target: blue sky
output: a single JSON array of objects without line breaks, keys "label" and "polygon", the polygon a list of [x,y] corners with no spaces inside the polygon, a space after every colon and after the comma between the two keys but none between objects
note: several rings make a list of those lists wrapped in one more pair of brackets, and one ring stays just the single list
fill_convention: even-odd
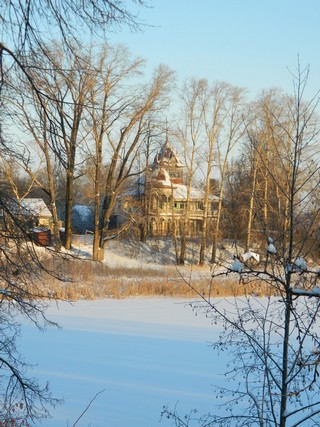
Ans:
[{"label": "blue sky", "polygon": [[142,33],[131,33],[127,30],[110,35],[110,42],[118,42],[125,43],[134,55],[144,57],[147,61],[149,71],[161,63],[167,64],[176,71],[179,81],[189,77],[206,78],[210,81],[223,80],[235,85],[248,88],[252,96],[269,87],[281,87],[287,92],[292,92],[292,78],[288,69],[296,71],[298,54],[302,68],[310,64],[310,72],[308,94],[313,94],[320,86],[320,0],[148,0],[152,7],[141,11],[140,16],[151,27],[146,27]]}]

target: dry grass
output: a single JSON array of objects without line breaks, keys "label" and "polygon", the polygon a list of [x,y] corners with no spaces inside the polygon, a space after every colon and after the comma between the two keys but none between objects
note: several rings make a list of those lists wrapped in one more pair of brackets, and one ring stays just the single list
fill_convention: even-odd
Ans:
[{"label": "dry grass", "polygon": [[48,275],[42,282],[41,286],[44,293],[51,297],[64,300],[115,298],[124,298],[141,296],[145,297],[156,296],[194,298],[200,295],[207,297],[224,297],[249,294],[265,295],[269,292],[263,283],[253,282],[245,284],[240,283],[236,275],[212,279],[210,273],[204,274],[203,270],[197,269],[191,274],[188,268],[178,269],[173,266],[162,267],[157,269],[119,268],[108,268],[100,263],[82,259],[58,257],[48,257],[42,261],[48,270],[58,275],[61,280]]}]

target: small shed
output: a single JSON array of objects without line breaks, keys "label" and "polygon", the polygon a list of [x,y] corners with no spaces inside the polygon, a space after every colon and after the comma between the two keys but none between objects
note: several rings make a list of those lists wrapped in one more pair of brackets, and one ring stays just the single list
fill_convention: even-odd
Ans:
[{"label": "small shed", "polygon": [[20,203],[20,214],[34,226],[39,227],[45,227],[50,229],[52,224],[52,215],[50,211],[42,198],[24,198]]},{"label": "small shed", "polygon": [[36,227],[31,230],[32,235],[32,239],[35,243],[36,245],[41,246],[50,246],[51,244],[51,233],[50,229],[43,227]]}]

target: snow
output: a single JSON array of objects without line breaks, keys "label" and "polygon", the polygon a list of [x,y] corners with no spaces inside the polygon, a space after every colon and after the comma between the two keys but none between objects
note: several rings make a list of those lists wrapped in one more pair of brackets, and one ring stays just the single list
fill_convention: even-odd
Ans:
[{"label": "snow", "polygon": [[208,343],[218,338],[218,329],[210,324],[210,319],[196,315],[182,300],[159,298],[137,298],[121,300],[80,301],[71,305],[67,303],[52,304],[48,312],[49,319],[59,322],[63,329],[49,328],[44,334],[30,325],[24,323],[20,350],[28,360],[37,363],[31,374],[43,381],[49,380],[51,390],[56,397],[64,397],[64,404],[58,406],[52,412],[52,419],[44,420],[41,427],[58,427],[72,425],[97,392],[104,390],[97,398],[77,426],[84,427],[91,425],[97,427],[124,427],[158,426],[162,407],[167,404],[172,408],[177,404],[183,414],[196,406],[202,413],[213,409],[213,399],[212,384],[217,384],[223,370]]},{"label": "snow", "polygon": [[314,295],[312,291],[308,291],[304,289],[296,288],[292,288],[291,290],[293,295],[304,296],[312,296]]},{"label": "snow", "polygon": [[233,263],[230,267],[231,270],[235,272],[241,273],[242,272],[244,268],[244,264],[237,259],[235,259]]},{"label": "snow", "polygon": [[243,261],[245,262],[252,258],[256,260],[258,262],[260,262],[260,255],[257,253],[250,250],[249,251],[245,253],[241,256]]},{"label": "snow", "polygon": [[307,270],[307,266],[306,261],[303,257],[298,257],[294,262],[294,267],[296,271],[301,271],[299,272],[305,271]]},{"label": "snow", "polygon": [[[209,344],[217,340],[220,332],[219,326],[212,325],[210,319],[196,314],[185,300],[165,298],[140,298],[118,300],[112,299],[89,301],[79,301],[71,305],[65,302],[51,304],[46,316],[60,325],[62,329],[50,328],[43,333],[24,321],[19,349],[27,361],[36,364],[30,373],[44,384],[48,380],[54,397],[64,397],[64,403],[51,411],[52,419],[45,420],[40,426],[47,427],[72,426],[94,396],[102,391],[76,426],[113,427],[154,427],[159,426],[160,414],[163,406],[167,405],[172,409],[177,403],[179,414],[187,413],[194,408],[199,409],[199,414],[217,411],[212,385],[225,385],[224,374],[228,360],[226,352],[220,357]],[[171,265],[157,264],[165,251],[169,258],[173,257],[164,238],[153,245],[136,245],[128,241],[124,244],[118,241],[108,241],[105,263],[110,267],[122,265],[128,268],[137,267],[145,269],[158,267],[170,271]],[[78,250],[89,255],[92,236],[83,236],[78,242]],[[242,272],[245,266],[236,257],[230,269],[236,272]],[[201,270],[201,276],[206,275],[211,278],[210,267]],[[293,289],[293,294],[304,295],[306,291]],[[309,294],[320,295],[320,289],[314,288]],[[160,425],[169,426],[164,420]],[[193,273],[199,274],[193,265]]]},{"label": "snow", "polygon": [[[139,269],[140,271],[157,270],[164,270],[170,276],[175,275],[177,269],[176,264],[176,255],[174,246],[169,238],[158,238],[156,239],[147,239],[147,243],[136,242],[132,239],[122,240],[108,240],[106,244],[104,264],[109,268],[118,268]],[[185,266],[180,266],[179,269],[185,277],[194,276],[211,279],[212,273],[209,261],[203,268],[197,265],[199,249],[199,245],[190,243],[187,250]],[[78,256],[91,257],[93,235],[73,235],[72,251]],[[211,256],[211,247],[208,246],[206,252],[206,260],[208,261]]]},{"label": "snow", "polygon": [[266,249],[268,254],[276,254],[277,252],[275,245],[274,247],[274,242],[273,238],[269,237],[267,237],[267,242],[268,244],[267,249]]},{"label": "snow", "polygon": [[[187,198],[188,187],[186,185],[182,184],[174,184],[173,187],[173,195],[175,200],[186,200]],[[202,200],[203,202],[204,196],[204,191],[201,190],[194,187],[190,187],[190,198],[194,200]],[[213,201],[218,201],[219,197],[213,195],[209,195],[209,199]]]},{"label": "snow", "polygon": [[277,251],[273,243],[269,243],[267,247],[267,252],[270,254],[276,254],[277,252]]},{"label": "snow", "polygon": [[[48,311],[48,317],[61,325],[62,329],[50,328],[44,333],[24,322],[20,350],[28,361],[37,363],[31,374],[45,383],[48,379],[53,396],[64,398],[64,403],[51,411],[52,418],[41,422],[42,427],[72,426],[81,413],[96,394],[101,392],[76,426],[113,427],[154,427],[159,426],[160,414],[163,407],[167,405],[172,409],[177,405],[178,412],[182,415],[194,408],[199,409],[199,414],[214,413],[222,410],[216,403],[213,385],[225,386],[224,373],[229,360],[226,352],[220,355],[208,344],[218,339],[221,330],[206,317],[195,313],[188,302],[180,299],[142,297],[122,300],[109,299],[94,301],[80,301],[71,305],[65,302],[56,305],[52,303]],[[164,421],[160,424],[166,427],[173,424]],[[246,304],[246,300],[238,300],[239,305]],[[219,300],[221,304],[229,304],[227,300]],[[260,298],[259,305],[266,299]]]},{"label": "snow", "polygon": [[[180,184],[174,184],[174,192],[173,192],[175,201],[176,200],[186,200],[187,198],[188,187],[186,185]],[[200,190],[193,187],[191,187],[190,190],[190,198],[192,199],[196,199],[203,200],[204,194],[204,192]]]},{"label": "snow", "polygon": [[34,215],[40,215],[46,217],[51,217],[51,213],[42,198],[24,198],[20,203],[20,204],[23,209],[23,214]]},{"label": "snow", "polygon": [[[154,178],[157,178],[158,183],[164,186],[171,187],[172,187],[172,184],[169,173],[168,172],[165,168],[161,167],[156,167],[153,172],[152,175]],[[161,180],[157,177],[161,175],[165,176],[164,177],[164,180]]]}]

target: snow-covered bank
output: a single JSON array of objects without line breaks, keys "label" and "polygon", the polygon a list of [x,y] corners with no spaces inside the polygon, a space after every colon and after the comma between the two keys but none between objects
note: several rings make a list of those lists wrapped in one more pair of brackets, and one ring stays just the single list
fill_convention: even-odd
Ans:
[{"label": "snow-covered bank", "polygon": [[163,405],[167,404],[172,407],[177,403],[182,412],[196,407],[205,412],[213,409],[211,384],[220,382],[222,370],[218,357],[213,352],[208,343],[215,340],[218,332],[205,317],[197,316],[181,300],[158,298],[139,298],[122,300],[80,301],[72,305],[65,303],[51,306],[48,314],[49,318],[59,323],[63,329],[50,329],[43,333],[37,331],[33,326],[24,325],[22,339],[21,350],[26,359],[38,364],[34,369],[34,375],[43,381],[49,380],[53,394],[66,400],[52,412],[53,418],[43,422],[43,427],[56,427],[71,426],[97,392],[104,390],[97,398],[77,426],[108,427],[139,427],[143,426],[152,427],[159,425],[160,413]]}]

